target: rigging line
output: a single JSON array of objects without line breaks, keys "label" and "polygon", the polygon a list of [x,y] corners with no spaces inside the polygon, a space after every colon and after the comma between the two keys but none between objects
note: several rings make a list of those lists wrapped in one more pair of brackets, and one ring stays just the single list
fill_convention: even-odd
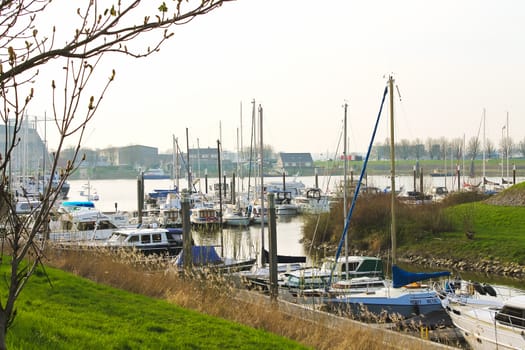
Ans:
[{"label": "rigging line", "polygon": [[478,149],[479,149],[479,139],[481,130],[483,123],[483,114],[482,116],[478,130],[478,132],[476,138],[476,144],[477,144],[476,148],[476,152],[472,152],[472,161],[474,160]]},{"label": "rigging line", "polygon": [[[388,86],[385,87],[380,107],[375,125],[373,131],[372,136],[360,176],[359,180],[354,191],[354,195],[352,201],[350,209],[347,215],[343,232],[342,236],[339,243],[335,259],[336,263],[341,253],[342,245],[344,241],[348,231],[350,220],[352,216],[355,205],[366,168],[370,155],[375,137],[378,127],[384,104],[388,91]],[[332,279],[336,264],[333,264],[330,275],[328,286],[332,285]]]},{"label": "rigging line", "polygon": [[247,188],[248,194],[247,199],[248,203],[250,202],[250,198],[252,170],[253,154],[253,149],[255,146],[255,99],[253,99],[252,102],[252,115],[251,128],[250,133],[251,131],[250,140],[250,146],[249,163],[248,184],[248,190]]},{"label": "rigging line", "polygon": [[[341,140],[343,136],[343,128],[340,128],[340,132],[338,141],[332,163],[332,167],[330,169],[329,174],[333,173],[332,172],[331,170],[335,169],[335,160],[337,159],[337,155],[339,152],[339,148],[341,144]],[[313,248],[313,244],[314,244],[320,222],[321,215],[319,214],[317,217],[316,226],[315,224],[314,232],[311,243],[309,248],[308,255],[311,256],[311,252]],[[326,193],[328,193],[331,176],[329,176],[327,181],[325,194]],[[324,232],[326,233],[326,229],[328,225],[329,220],[327,220],[326,219]]]},{"label": "rigging line", "polygon": [[[332,174],[334,169],[336,168],[336,162],[339,151],[341,145],[341,141],[344,135],[344,132],[343,127],[341,127],[339,136],[338,141],[335,152],[333,157],[332,166],[330,169],[329,175],[330,174]],[[331,176],[329,176],[326,185],[326,192],[328,192],[331,178]],[[343,120],[342,123],[344,124]]]},{"label": "rigging line", "polygon": [[[418,137],[414,137],[414,133],[411,127],[412,123],[408,120],[408,114],[406,111],[400,92],[398,85],[396,83],[395,87],[397,91],[399,99],[399,103],[401,115],[401,119],[407,127],[404,129],[408,131],[408,139],[411,140],[416,140],[417,138]],[[398,129],[397,130],[397,125],[396,123],[395,128],[396,130],[395,135],[400,135],[400,133]],[[396,143],[396,140],[394,140],[394,143]]]}]

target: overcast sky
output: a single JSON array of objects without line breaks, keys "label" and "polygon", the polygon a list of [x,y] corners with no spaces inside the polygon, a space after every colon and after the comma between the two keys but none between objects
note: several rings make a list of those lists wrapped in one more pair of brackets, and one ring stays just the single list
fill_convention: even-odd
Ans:
[{"label": "overcast sky", "polygon": [[[412,0],[391,1],[387,0],[363,1],[340,0],[324,1],[302,0],[237,0],[176,29],[174,37],[153,57],[137,60],[122,56],[107,57],[105,68],[116,68],[117,76],[93,122],[89,126],[84,146],[94,148],[137,144],[158,147],[160,152],[171,151],[173,134],[185,149],[187,128],[190,147],[215,147],[218,139],[222,139],[224,149],[236,150],[242,115],[243,146],[247,146],[250,139],[252,100],[263,107],[264,143],[272,146],[275,151],[334,154],[342,131],[343,105],[348,102],[348,152],[365,152],[368,146],[383,90],[389,74],[394,75],[402,100],[396,95],[396,139],[469,138],[478,135],[484,107],[486,111],[486,137],[498,145],[508,118],[508,135],[517,143],[525,138],[525,1],[445,0],[435,2]],[[383,142],[388,134],[388,118],[385,113],[376,141]],[[50,111],[36,102],[30,113],[39,116]]]}]

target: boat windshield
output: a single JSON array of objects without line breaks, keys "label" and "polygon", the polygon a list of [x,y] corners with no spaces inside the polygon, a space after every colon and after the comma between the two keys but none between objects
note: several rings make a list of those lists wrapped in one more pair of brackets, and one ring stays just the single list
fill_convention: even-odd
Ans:
[{"label": "boat windshield", "polygon": [[125,241],[125,240],[128,236],[128,234],[123,233],[119,232],[115,232],[109,237],[108,241],[111,242],[121,242]]},{"label": "boat windshield", "polygon": [[524,309],[507,306],[504,306],[502,310],[497,313],[495,317],[497,321],[510,326],[514,326],[522,328],[525,328]]}]

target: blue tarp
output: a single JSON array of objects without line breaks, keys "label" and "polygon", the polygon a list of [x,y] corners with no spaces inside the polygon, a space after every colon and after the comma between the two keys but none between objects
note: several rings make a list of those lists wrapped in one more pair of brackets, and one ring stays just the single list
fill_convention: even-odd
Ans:
[{"label": "blue tarp", "polygon": [[176,188],[174,189],[154,189],[153,192],[149,192],[148,195],[151,199],[165,198],[169,195],[167,194],[176,194],[178,193],[178,189]]},{"label": "blue tarp", "polygon": [[165,229],[168,230],[169,233],[176,234],[183,234],[183,229],[181,228],[173,228],[169,227]]},{"label": "blue tarp", "polygon": [[66,201],[62,203],[62,206],[69,207],[85,207],[94,208],[95,206],[93,202],[89,201]]},{"label": "blue tarp", "polygon": [[392,266],[393,284],[393,288],[399,288],[403,286],[407,285],[413,282],[416,282],[438,277],[449,276],[451,272],[445,271],[426,273],[415,273],[406,271],[402,269],[395,265]]},{"label": "blue tarp", "polygon": [[[214,246],[192,246],[192,258],[194,266],[205,265],[215,265],[223,262],[222,260],[216,251]],[[175,263],[176,266],[182,267],[184,263],[184,251],[180,251],[182,252],[177,256]]]}]

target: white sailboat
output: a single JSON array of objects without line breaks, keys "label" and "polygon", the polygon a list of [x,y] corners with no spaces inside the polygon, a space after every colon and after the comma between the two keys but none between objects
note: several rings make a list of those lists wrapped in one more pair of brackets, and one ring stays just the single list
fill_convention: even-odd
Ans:
[{"label": "white sailboat", "polygon": [[[359,293],[345,294],[325,299],[328,308],[341,312],[348,312],[354,315],[362,315],[366,313],[377,316],[385,315],[406,318],[416,315],[426,314],[436,311],[443,311],[440,298],[436,291],[420,282],[426,279],[448,275],[448,272],[425,273],[409,273],[396,266],[396,226],[395,203],[396,199],[395,192],[391,192],[391,215],[392,221],[391,225],[392,245],[392,270],[393,280],[383,280],[384,287]],[[390,77],[383,95],[383,99],[379,113],[380,116],[387,91],[390,98],[390,115],[391,167],[391,188],[395,188],[395,163],[393,113],[393,93],[394,79]],[[354,203],[356,198],[354,195]]]},{"label": "white sailboat", "polygon": [[79,195],[85,197],[89,201],[98,201],[100,198],[97,191],[91,184],[89,178],[87,182],[88,183],[83,184],[80,191],[79,190]]},{"label": "white sailboat", "polygon": [[[310,296],[330,296],[368,291],[382,285],[384,276],[382,260],[378,257],[364,256],[348,256],[348,243],[346,234],[344,234],[337,253],[335,257],[325,258],[321,267],[311,267],[287,273],[283,286],[289,288],[293,295]],[[346,224],[348,224],[351,214],[347,217],[346,213],[347,207],[347,197],[348,191],[346,171],[347,166],[346,127],[348,105],[345,102],[344,109],[344,149],[345,169],[343,183],[343,208]],[[343,257],[340,254],[343,240],[345,244]],[[360,180],[361,183],[366,167],[366,160]]]}]

